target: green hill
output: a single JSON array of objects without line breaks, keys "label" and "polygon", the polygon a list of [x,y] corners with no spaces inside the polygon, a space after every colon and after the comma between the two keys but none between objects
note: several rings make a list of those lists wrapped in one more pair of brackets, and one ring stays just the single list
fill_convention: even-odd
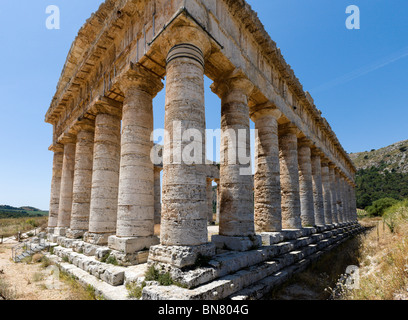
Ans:
[{"label": "green hill", "polygon": [[28,206],[20,207],[15,207],[7,205],[0,205],[0,219],[5,218],[12,218],[33,217],[47,216],[49,211],[43,211],[39,209],[32,207]]},{"label": "green hill", "polygon": [[357,168],[356,181],[357,186],[356,190],[357,202],[357,207],[361,209],[371,206],[374,201],[384,198],[392,198],[397,200],[401,200],[408,197],[408,139],[380,149],[351,154],[349,155]]}]

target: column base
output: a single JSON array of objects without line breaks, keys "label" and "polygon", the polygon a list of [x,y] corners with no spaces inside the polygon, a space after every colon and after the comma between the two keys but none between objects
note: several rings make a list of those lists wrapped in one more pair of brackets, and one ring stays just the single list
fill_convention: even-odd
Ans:
[{"label": "column base", "polygon": [[150,247],[149,256],[148,261],[152,263],[163,263],[178,268],[192,267],[192,266],[196,265],[197,261],[200,257],[213,257],[216,253],[216,249],[215,245],[211,243],[195,246],[171,246],[159,245]]},{"label": "column base", "polygon": [[157,245],[161,242],[157,236],[143,237],[120,237],[113,235],[108,238],[108,247],[115,250],[122,252],[126,254],[133,254],[140,251],[147,251],[152,246]]},{"label": "column base", "polygon": [[49,234],[54,234],[55,228],[56,227],[47,227],[46,232]]},{"label": "column base", "polygon": [[58,227],[54,228],[54,235],[58,236],[62,236],[65,237],[66,235],[67,229],[69,228],[65,227]]},{"label": "column base", "polygon": [[108,244],[108,238],[113,235],[115,234],[113,233],[99,233],[85,232],[83,236],[84,241],[89,243],[92,244],[97,245],[104,246]]},{"label": "column base", "polygon": [[262,237],[259,235],[239,237],[238,236],[234,236],[212,235],[212,242],[218,249],[222,249],[242,252],[247,251],[253,250],[262,246]]},{"label": "column base", "polygon": [[66,233],[66,237],[72,239],[82,239],[84,235],[87,231],[88,230],[76,230],[68,229]]},{"label": "column base", "polygon": [[278,243],[283,241],[284,238],[282,233],[280,232],[263,232],[259,234],[261,236],[262,240],[262,244],[266,246],[270,246]]},{"label": "column base", "polygon": [[302,236],[303,236],[303,230],[301,229],[283,229],[281,232],[285,241],[289,240],[293,240],[298,238]]}]

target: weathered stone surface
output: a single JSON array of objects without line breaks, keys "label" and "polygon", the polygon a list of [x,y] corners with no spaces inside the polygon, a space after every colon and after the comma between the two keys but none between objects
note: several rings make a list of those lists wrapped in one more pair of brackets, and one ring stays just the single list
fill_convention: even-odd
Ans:
[{"label": "weathered stone surface", "polygon": [[[70,226],[72,203],[73,181],[74,176],[75,154],[75,143],[67,142],[64,146],[64,154],[62,172],[60,194],[59,206],[58,217],[58,222],[57,226],[59,229],[66,229]],[[61,230],[59,231],[61,235]]]},{"label": "weathered stone surface", "polygon": [[[72,252],[61,251],[73,264],[114,285],[119,285],[127,280],[121,270],[104,264],[99,259],[109,258],[125,265],[147,262],[150,245],[149,263],[171,271],[171,275],[190,288],[197,288],[193,292],[175,288],[176,296],[192,299],[223,299],[257,282],[263,290],[285,278],[277,273],[290,275],[295,270],[303,268],[306,257],[332,245],[357,230],[354,186],[355,168],[326,120],[315,106],[313,98],[306,92],[246,1],[160,0],[150,6],[148,1],[106,1],[82,29],[71,49],[46,119],[53,127],[54,164],[50,205],[49,238],[69,248]],[[214,81],[212,88],[221,98],[221,153],[220,174],[212,174],[205,157],[205,131],[204,74]],[[160,167],[154,167],[150,157],[153,146],[150,137],[153,127],[152,99],[161,88],[166,77],[165,136],[163,150],[163,196],[160,195]],[[212,221],[212,180],[217,183],[217,220],[220,234],[212,237],[214,243],[208,243],[207,223]],[[249,138],[250,116],[254,121],[258,134],[256,142],[256,172],[252,178]],[[147,289],[145,297],[169,298],[167,289]],[[84,121],[95,122],[95,136],[80,127]],[[153,235],[155,223],[161,222],[160,245]],[[202,255],[209,261],[211,268],[194,266]],[[216,245],[219,254],[229,249],[241,252],[216,258]],[[85,230],[84,242],[63,237],[79,238]]]},{"label": "weathered stone surface", "polygon": [[314,198],[313,200],[313,184],[312,171],[310,141],[306,139],[300,139],[298,145],[298,153],[299,175],[299,187],[301,210],[301,214],[302,226],[315,226]]},{"label": "weathered stone surface", "polygon": [[279,138],[280,158],[280,168],[281,190],[282,212],[282,225],[284,229],[298,229],[302,227],[301,219],[299,185],[298,157],[297,136],[297,128],[294,126],[289,124],[282,127]]},{"label": "weathered stone surface", "polygon": [[254,193],[255,208],[254,213],[255,225],[255,229],[257,233],[280,231],[282,227],[280,180],[279,149],[278,128],[278,120],[282,113],[269,105],[262,105],[252,112],[252,119],[255,123],[255,129],[257,130],[255,158]]},{"label": "weathered stone surface", "polygon": [[312,156],[311,160],[312,164],[312,173],[313,193],[313,197],[315,217],[315,224],[320,226],[325,225],[324,206],[323,194],[322,179],[322,172],[321,159],[320,152],[314,149],[312,152]]},{"label": "weathered stone surface", "polygon": [[58,145],[50,149],[54,152],[53,163],[51,190],[50,203],[49,212],[48,227],[53,228],[57,227],[58,221],[58,216],[60,197],[61,179],[62,175],[63,159],[64,154],[63,149],[63,145]]},{"label": "weathered stone surface", "polygon": [[72,209],[71,216],[70,228],[67,232],[67,237],[77,238],[82,237],[84,233],[88,230],[89,224],[90,202],[91,196],[93,161],[94,131],[93,123],[88,123],[78,132],[77,137],[75,157],[75,163],[73,187]]},{"label": "weathered stone surface", "polygon": [[205,245],[191,246],[163,246],[165,245],[151,246],[149,256],[149,261],[154,262],[165,263],[178,268],[183,268],[187,266],[191,266],[195,264],[199,256],[207,257],[211,257],[215,255],[215,246],[212,244],[203,244]]},{"label": "weathered stone surface", "polygon": [[322,186],[323,194],[324,216],[325,224],[332,224],[333,220],[332,219],[331,195],[331,194],[329,170],[329,166],[327,162],[325,161],[324,161],[321,163],[322,167]]},{"label": "weathered stone surface", "polygon": [[242,237],[254,235],[255,231],[253,209],[253,198],[252,193],[253,187],[253,183],[250,158],[250,123],[248,102],[250,93],[253,88],[250,82],[237,71],[228,77],[219,80],[212,85],[212,90],[220,96],[221,100],[221,121],[220,190],[220,218],[219,216],[220,235],[225,236],[238,237]]},{"label": "weathered stone surface", "polygon": [[[164,143],[163,166],[162,208],[161,231],[161,244],[171,246],[197,246],[208,242],[207,235],[207,210],[205,156],[205,141],[203,140],[205,129],[204,82],[204,53],[201,48],[191,44],[173,47],[169,53],[167,66],[166,109],[165,129],[168,133]],[[187,159],[185,151],[192,143],[196,148],[192,159]],[[187,57],[182,53],[187,50]],[[191,53],[194,58],[189,58]]]},{"label": "weathered stone surface", "polygon": [[119,174],[120,160],[120,133],[121,121],[119,116],[115,115],[101,113],[96,116],[96,122],[93,164],[92,187],[89,223],[89,231],[86,236],[87,241],[97,244],[107,244],[108,236],[116,233],[116,228]]}]

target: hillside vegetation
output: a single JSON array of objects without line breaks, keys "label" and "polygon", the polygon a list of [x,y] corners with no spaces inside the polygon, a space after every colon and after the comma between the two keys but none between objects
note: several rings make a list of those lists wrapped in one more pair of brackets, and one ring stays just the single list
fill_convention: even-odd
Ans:
[{"label": "hillside vegetation", "polygon": [[34,217],[39,217],[46,216],[48,215],[48,211],[43,211],[39,209],[32,207],[28,206],[20,207],[19,208],[7,205],[0,205],[0,219],[13,218]]},{"label": "hillside vegetation", "polygon": [[376,202],[385,198],[389,198],[397,200],[401,200],[408,197],[408,139],[394,144],[384,148],[359,153],[349,154],[351,158],[358,170],[356,176],[356,184],[357,208],[364,209],[371,206]]}]

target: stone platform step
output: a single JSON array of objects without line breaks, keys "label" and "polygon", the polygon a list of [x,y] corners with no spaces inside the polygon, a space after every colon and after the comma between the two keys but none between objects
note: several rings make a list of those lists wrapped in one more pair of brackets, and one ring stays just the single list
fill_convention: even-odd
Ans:
[{"label": "stone platform step", "polygon": [[58,256],[61,260],[57,262],[67,262],[92,275],[96,278],[101,280],[113,286],[118,286],[124,284],[124,278],[126,267],[121,267],[99,261],[95,256],[87,256],[87,255],[75,252],[72,249],[59,246],[54,248],[54,255]]},{"label": "stone platform step", "polygon": [[[256,291],[260,285],[263,289],[257,295],[264,294],[274,286],[284,281],[295,272],[304,268],[314,259],[318,258],[326,248],[331,249],[334,244],[338,244],[347,239],[352,235],[362,231],[362,227],[356,225],[337,229],[313,238],[318,240],[314,243],[308,243],[312,239],[298,239],[293,242],[287,242],[280,244],[273,249],[265,248],[244,253],[232,253],[218,256],[213,260],[221,262],[223,257],[225,262],[219,264],[212,268],[207,268],[191,271],[191,275],[202,272],[201,280],[197,282],[200,276],[188,278],[185,273],[185,281],[182,285],[200,282],[206,277],[210,280],[209,269],[213,269],[213,274],[218,273],[218,278],[197,286],[193,289],[188,289],[177,286],[151,286],[143,288],[143,299],[150,300],[165,300],[169,299],[184,300],[214,300],[244,297],[251,297],[251,293]],[[268,249],[272,250],[269,257],[267,254]]]},{"label": "stone platform step", "polygon": [[[175,281],[188,288],[193,289],[199,286],[246,268],[268,261],[272,260],[287,253],[294,252],[308,246],[313,247],[314,243],[326,244],[323,240],[331,238],[339,234],[348,232],[355,227],[347,225],[339,228],[308,235],[307,237],[302,234],[298,234],[302,237],[296,239],[282,242],[268,246],[264,246],[260,249],[244,252],[228,251],[218,255],[208,262],[208,266],[187,271],[183,271],[177,268],[171,268],[167,270]],[[159,269],[166,269],[165,265],[158,263],[157,265]]]}]

